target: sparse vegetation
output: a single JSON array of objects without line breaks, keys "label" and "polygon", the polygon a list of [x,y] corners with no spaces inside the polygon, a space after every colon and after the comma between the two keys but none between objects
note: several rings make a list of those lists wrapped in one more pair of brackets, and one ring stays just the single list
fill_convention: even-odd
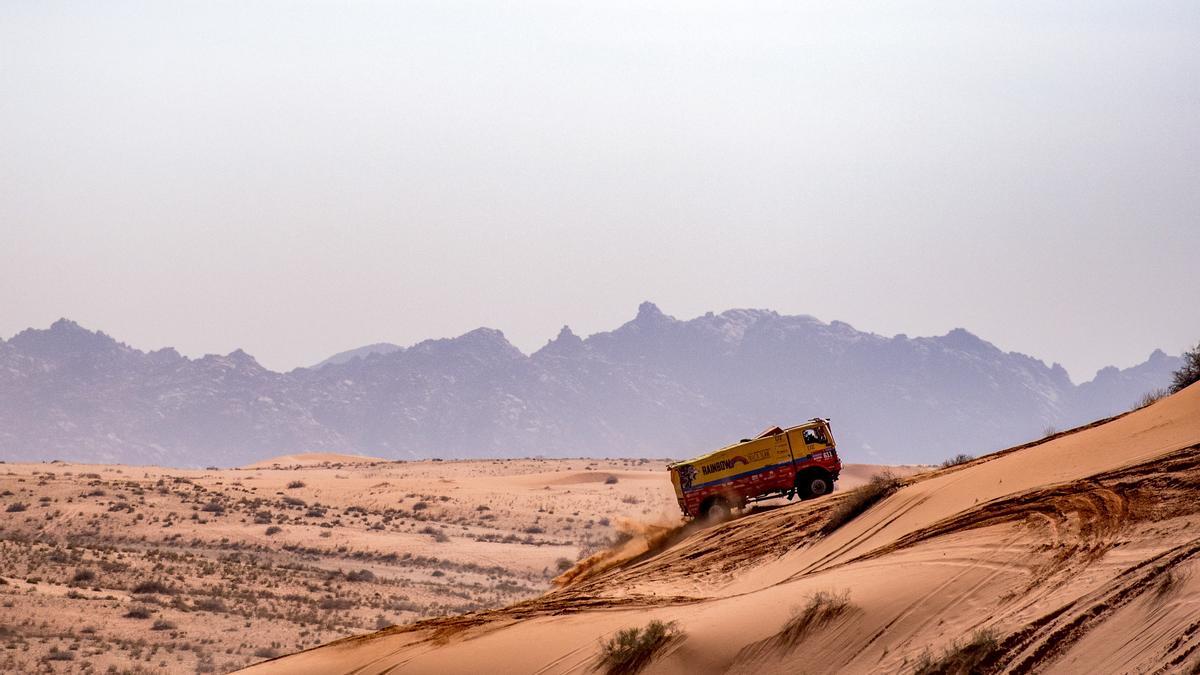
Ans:
[{"label": "sparse vegetation", "polygon": [[[452,493],[450,481],[397,462],[371,471],[392,473],[348,489],[304,475],[311,493],[286,489],[288,473],[223,469],[207,475],[144,468],[70,474],[43,463],[11,465],[0,473],[0,512],[15,502],[28,508],[26,514],[15,510],[0,525],[0,558],[5,568],[0,612],[15,619],[0,626],[0,645],[19,645],[0,652],[0,672],[41,672],[53,646],[92,672],[231,672],[250,664],[258,647],[282,654],[306,649],[354,633],[430,618],[495,608],[539,595],[560,570],[571,568],[577,556],[561,557],[568,546],[608,548],[610,518],[637,515],[644,507],[627,508],[619,501],[629,491],[594,491],[577,504],[559,506],[540,491],[512,500],[504,485],[482,498]],[[501,554],[477,559],[458,548],[462,541],[530,546],[528,558],[512,564]],[[543,463],[528,467],[490,462],[454,466],[483,475],[546,471]],[[438,557],[408,552],[397,541],[420,531],[440,543]],[[673,502],[648,490],[636,495],[655,507]],[[603,461],[595,463],[599,480],[625,464]],[[353,477],[347,469],[328,465],[328,479]],[[45,597],[54,597],[55,612],[43,612]],[[588,515],[599,512],[610,517],[594,520]]]},{"label": "sparse vegetation", "polygon": [[348,572],[345,576],[348,582],[368,582],[376,580],[376,575],[368,569],[361,569],[360,570]]},{"label": "sparse vegetation", "polygon": [[818,591],[810,596],[804,607],[796,609],[777,636],[781,645],[789,649],[795,646],[808,634],[830,623],[853,608],[849,600],[848,590],[838,593],[826,591]]},{"label": "sparse vegetation", "polygon": [[805,606],[794,608],[791,616],[777,633],[765,639],[746,646],[738,654],[738,662],[753,662],[766,658],[775,658],[780,654],[785,654],[795,649],[809,635],[858,609],[849,600],[848,590],[839,593],[828,591],[819,591],[809,596]]},{"label": "sparse vegetation", "polygon": [[604,483],[610,485],[617,484],[619,480],[617,476],[610,474],[605,478]]},{"label": "sparse vegetation", "polygon": [[287,489],[298,489],[306,487],[306,483],[300,480],[294,480],[287,483]]},{"label": "sparse vegetation", "polygon": [[632,675],[641,671],[670,647],[686,639],[686,635],[675,622],[665,622],[658,620],[653,620],[644,628],[633,627],[620,630],[614,637],[602,644],[601,652],[597,662],[597,667],[609,675]]},{"label": "sparse vegetation", "polygon": [[872,506],[897,491],[901,486],[901,480],[890,472],[886,471],[874,475],[868,483],[852,490],[833,508],[828,520],[821,528],[821,533],[828,535],[868,510]]},{"label": "sparse vegetation", "polygon": [[1183,365],[1173,373],[1170,393],[1176,393],[1199,381],[1200,381],[1200,342],[1196,346],[1182,354]]},{"label": "sparse vegetation", "polygon": [[85,568],[80,568],[74,574],[71,581],[75,584],[81,584],[93,582],[96,578],[96,574],[93,570]]},{"label": "sparse vegetation", "polygon": [[936,659],[928,650],[918,660],[913,670],[914,675],[970,675],[974,673],[983,672],[987,665],[993,662],[1000,654],[1000,644],[994,631],[985,629],[976,631],[969,641],[961,643],[956,641]]},{"label": "sparse vegetation", "polygon": [[1139,409],[1147,407],[1169,395],[1169,393],[1166,389],[1160,388],[1143,394],[1136,404],[1134,409]]},{"label": "sparse vegetation", "polygon": [[154,612],[149,607],[143,606],[132,606],[124,615],[125,618],[140,619],[147,619],[151,617]]},{"label": "sparse vegetation", "polygon": [[976,459],[972,455],[960,453],[942,462],[941,466],[943,469],[968,463]]},{"label": "sparse vegetation", "polygon": [[8,505],[5,510],[7,513],[23,512],[27,510],[28,506],[27,504],[19,502],[15,502]]},{"label": "sparse vegetation", "polygon": [[165,594],[167,595],[175,593],[175,589],[162,581],[156,580],[150,580],[138,584],[132,589],[132,593],[140,595],[155,594]]}]

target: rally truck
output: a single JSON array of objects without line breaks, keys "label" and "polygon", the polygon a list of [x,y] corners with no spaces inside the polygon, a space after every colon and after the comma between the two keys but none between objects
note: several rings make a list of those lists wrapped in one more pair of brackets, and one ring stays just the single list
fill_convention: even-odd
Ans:
[{"label": "rally truck", "polygon": [[830,494],[842,468],[827,419],[814,418],[803,424],[786,429],[775,427],[768,429],[753,439],[747,439],[701,456],[668,465],[678,502],[685,516],[723,518],[734,508],[743,508],[747,503],[779,496],[807,499]]}]

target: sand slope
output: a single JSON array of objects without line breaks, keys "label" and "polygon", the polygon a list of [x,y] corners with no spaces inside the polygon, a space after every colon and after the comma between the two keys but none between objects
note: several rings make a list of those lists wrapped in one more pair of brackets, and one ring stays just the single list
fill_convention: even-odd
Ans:
[{"label": "sand slope", "polygon": [[[1179,672],[1200,663],[1200,578],[1193,574],[1200,544],[1200,385],[1121,417],[957,467],[911,476],[904,488],[827,537],[816,533],[845,492],[820,500],[759,511],[715,528],[679,533],[662,548],[538,598],[505,609],[425,622],[346,640],[257,666],[255,672],[318,673],[454,673],[461,672],[580,673],[592,670],[601,641],[622,628],[643,625],[653,618],[677,621],[687,637],[650,666],[650,672],[911,672],[924,654],[935,659],[956,642],[983,628],[992,631],[1000,645],[987,659],[984,672]],[[849,604],[837,617],[790,640],[782,639],[784,625],[818,590],[848,594]]]}]

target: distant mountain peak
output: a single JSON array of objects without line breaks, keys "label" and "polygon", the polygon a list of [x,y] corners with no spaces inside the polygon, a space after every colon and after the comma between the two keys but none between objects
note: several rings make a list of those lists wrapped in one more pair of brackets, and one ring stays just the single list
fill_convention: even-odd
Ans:
[{"label": "distant mountain peak", "polygon": [[365,359],[374,355],[385,355],[399,351],[403,351],[403,347],[391,343],[381,342],[337,353],[312,366],[311,369],[319,369],[327,365],[347,363],[357,358]]},{"label": "distant mountain peak", "polygon": [[637,314],[634,321],[641,323],[652,322],[661,322],[670,318],[661,311],[657,305],[649,301],[644,301],[639,305]]},{"label": "distant mountain peak", "polygon": [[1000,351],[994,345],[980,338],[966,329],[959,327],[951,330],[939,340],[944,344],[956,349],[964,351]]},{"label": "distant mountain peak", "polygon": [[534,354],[561,356],[568,356],[573,355],[585,349],[584,341],[577,335],[573,332],[569,326],[564,325],[554,339],[550,341]]},{"label": "distant mountain peak", "polygon": [[44,354],[59,354],[93,352],[122,347],[117,341],[100,331],[91,331],[66,318],[60,318],[45,329],[26,329],[12,338],[9,343],[16,347]]}]

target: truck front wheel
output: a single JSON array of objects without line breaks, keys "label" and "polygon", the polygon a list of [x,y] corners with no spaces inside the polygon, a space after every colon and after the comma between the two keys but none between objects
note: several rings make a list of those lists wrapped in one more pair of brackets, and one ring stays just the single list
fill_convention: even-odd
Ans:
[{"label": "truck front wheel", "polygon": [[833,488],[833,483],[831,478],[828,474],[824,473],[811,472],[797,477],[796,486],[798,493],[802,499],[811,499],[829,494]]}]

